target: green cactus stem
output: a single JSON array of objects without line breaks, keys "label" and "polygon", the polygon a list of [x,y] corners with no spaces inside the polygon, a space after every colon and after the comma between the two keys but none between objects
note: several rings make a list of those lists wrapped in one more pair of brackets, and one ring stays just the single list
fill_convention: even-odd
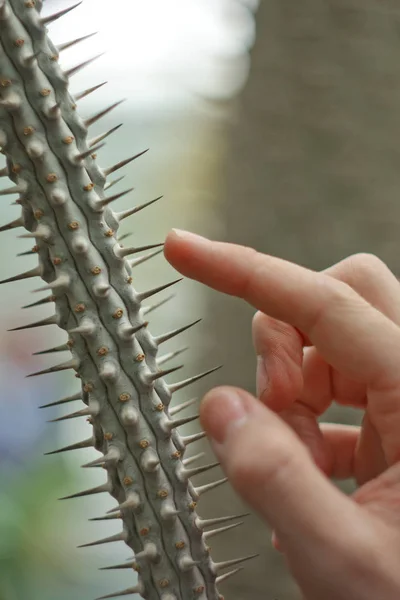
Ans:
[{"label": "green cactus stem", "polygon": [[180,367],[162,370],[159,366],[174,358],[180,351],[158,356],[159,345],[198,323],[193,323],[157,337],[151,336],[145,316],[157,306],[142,307],[142,302],[178,282],[167,283],[149,291],[139,292],[132,287],[132,269],[160,253],[159,243],[141,247],[123,247],[117,237],[119,224],[124,219],[153,204],[158,198],[124,212],[115,212],[112,207],[128,190],[107,197],[106,192],[120,180],[108,182],[109,176],[140,156],[143,152],[104,169],[97,164],[96,153],[119,126],[89,141],[88,128],[120,104],[115,102],[84,122],[77,113],[77,101],[100,88],[101,84],[74,96],[69,93],[69,78],[93,61],[89,59],[64,73],[57,62],[60,51],[88,37],[73,40],[57,47],[48,38],[46,26],[77,6],[70,7],[46,18],[40,18],[42,0],[0,0],[0,146],[8,167],[0,173],[9,177],[12,183],[0,191],[0,195],[18,195],[15,203],[21,206],[21,216],[3,227],[0,231],[21,228],[27,231],[22,237],[35,239],[35,248],[22,254],[38,254],[38,267],[7,279],[3,283],[38,277],[46,284],[37,290],[50,294],[25,308],[54,302],[55,312],[45,319],[15,328],[20,330],[55,324],[69,334],[67,343],[36,354],[70,352],[71,358],[30,376],[73,370],[81,381],[81,388],[77,393],[47,405],[51,406],[82,400],[85,407],[55,421],[86,417],[94,426],[91,438],[52,452],[56,453],[93,447],[102,455],[84,467],[104,466],[108,478],[103,485],[68,496],[74,498],[105,492],[115,497],[117,505],[104,519],[120,519],[123,529],[113,536],[84,546],[124,541],[134,553],[131,562],[111,568],[134,568],[139,574],[135,587],[103,598],[137,594],[149,600],[219,600],[217,585],[241,569],[224,571],[252,557],[247,557],[216,563],[211,559],[206,542],[208,538],[242,524],[219,525],[237,517],[201,520],[196,512],[196,503],[203,494],[223,484],[226,478],[199,487],[191,483],[191,478],[214,468],[216,464],[189,467],[198,457],[184,458],[187,447],[204,436],[203,431],[183,438],[177,431],[179,427],[196,419],[197,415],[176,419],[177,413],[194,403],[190,400],[170,409],[172,395],[214,370],[169,385],[164,378]]}]

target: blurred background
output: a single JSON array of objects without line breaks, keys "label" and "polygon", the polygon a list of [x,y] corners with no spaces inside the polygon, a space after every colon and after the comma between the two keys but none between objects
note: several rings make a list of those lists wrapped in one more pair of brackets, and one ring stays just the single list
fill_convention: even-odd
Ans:
[{"label": "blurred background", "polygon": [[[354,252],[374,252],[398,275],[398,252],[400,168],[400,8],[391,0],[261,0],[115,0],[111,3],[88,0],[49,29],[55,44],[96,31],[98,35],[62,53],[61,64],[66,68],[105,51],[101,57],[71,80],[72,93],[108,79],[108,85],[81,101],[78,107],[83,118],[122,98],[127,100],[93,128],[93,136],[119,123],[125,124],[98,154],[103,167],[150,147],[150,151],[126,170],[126,187],[135,186],[133,197],[119,201],[122,209],[164,194],[163,200],[124,223],[122,231],[133,233],[134,244],[161,242],[171,226],[187,228],[210,237],[248,245],[316,269],[324,268]],[[56,359],[32,356],[33,352],[62,343],[66,338],[53,327],[9,334],[5,330],[48,316],[49,308],[19,309],[37,298],[30,294],[37,282],[3,285],[0,301],[1,353],[0,382],[0,600],[68,600],[72,595],[85,600],[134,584],[131,573],[97,571],[98,567],[117,563],[130,556],[123,544],[76,550],[77,545],[116,533],[116,525],[87,521],[114,506],[111,498],[103,497],[57,502],[58,497],[101,483],[102,475],[79,467],[93,456],[89,450],[69,456],[42,456],[46,452],[91,435],[87,422],[45,423],[70,410],[37,408],[78,390],[71,374],[24,379],[26,374],[54,364]],[[192,390],[200,397],[212,384],[229,383],[254,391],[254,362],[250,326],[253,309],[187,280],[180,285],[175,300],[152,315],[151,328],[155,335],[203,316],[203,323],[168,348],[190,344],[185,363],[185,376],[222,363],[225,367]],[[270,532],[252,515],[243,527],[212,543],[213,557],[218,560],[258,551],[261,557],[221,588],[227,599],[296,600],[300,597],[280,555],[270,549]],[[15,258],[30,245],[7,231],[0,236],[1,279],[35,266],[35,258]],[[217,516],[245,509],[229,486],[207,495],[199,506],[201,516]],[[168,281],[174,273],[161,256],[138,268],[134,285],[139,290]],[[343,422],[358,422],[360,414],[333,406],[328,417]],[[18,217],[18,209],[3,200],[2,223]],[[45,15],[68,6],[66,0],[46,0]],[[192,452],[209,451],[206,443],[199,443]],[[351,492],[352,482],[344,482],[343,489]]]}]

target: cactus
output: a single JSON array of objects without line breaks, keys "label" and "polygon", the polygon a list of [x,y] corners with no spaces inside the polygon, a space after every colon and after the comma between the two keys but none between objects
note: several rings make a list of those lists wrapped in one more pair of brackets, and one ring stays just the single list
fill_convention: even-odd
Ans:
[{"label": "cactus", "polygon": [[[159,369],[180,351],[158,356],[159,346],[196,323],[156,337],[150,334],[145,316],[159,305],[142,306],[142,302],[175,283],[169,283],[145,292],[136,292],[132,286],[132,268],[161,252],[160,244],[143,247],[124,247],[116,235],[121,221],[152,204],[155,200],[122,212],[112,211],[113,203],[129,191],[106,196],[106,191],[120,180],[108,182],[109,176],[141,155],[135,155],[104,170],[97,165],[96,152],[118,126],[90,141],[87,136],[89,127],[119,104],[115,102],[85,122],[78,116],[76,102],[102,86],[97,86],[72,96],[69,91],[69,79],[92,61],[86,61],[64,73],[57,62],[60,51],[86,38],[77,39],[57,47],[48,39],[47,26],[74,8],[77,4],[46,18],[41,17],[42,0],[0,0],[0,147],[8,163],[0,175],[11,179],[13,185],[0,190],[0,195],[17,194],[22,213],[19,218],[1,227],[1,231],[22,227],[28,231],[20,237],[33,238],[36,244],[28,254],[37,253],[39,266],[0,283],[39,277],[46,283],[36,291],[49,291],[44,298],[29,305],[55,304],[55,314],[16,330],[55,324],[69,334],[66,344],[37,353],[71,352],[71,359],[30,376],[72,369],[81,381],[81,391],[46,406],[82,400],[85,407],[57,420],[87,417],[93,428],[93,437],[48,454],[93,447],[101,453],[101,457],[83,466],[105,468],[107,479],[103,485],[65,497],[71,499],[108,491],[115,499],[117,506],[101,519],[120,519],[123,530],[112,537],[84,545],[89,546],[124,540],[134,553],[130,561],[107,569],[133,568],[138,574],[137,584],[131,588],[102,598],[138,594],[149,600],[221,600],[217,585],[241,569],[236,566],[253,557],[245,557],[215,564],[209,555],[208,538],[240,525],[236,516],[201,519],[196,512],[196,503],[200,496],[224,483],[223,478],[196,488],[189,478],[214,468],[217,463],[191,467],[200,456],[184,457],[187,446],[204,437],[203,431],[183,438],[177,431],[179,427],[196,419],[197,415],[181,418],[176,415],[194,403],[192,399],[174,407],[169,406],[173,394],[216,369],[173,384],[167,384],[163,378],[181,367]],[[149,249],[150,253],[130,258]]]}]

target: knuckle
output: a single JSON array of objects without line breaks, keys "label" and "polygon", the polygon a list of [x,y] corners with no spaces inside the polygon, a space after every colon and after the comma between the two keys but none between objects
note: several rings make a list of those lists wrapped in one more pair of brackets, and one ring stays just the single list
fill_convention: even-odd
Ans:
[{"label": "knuckle", "polygon": [[363,252],[352,255],[347,259],[350,266],[357,277],[372,277],[378,273],[384,270],[388,270],[387,265],[377,256],[371,253]]}]

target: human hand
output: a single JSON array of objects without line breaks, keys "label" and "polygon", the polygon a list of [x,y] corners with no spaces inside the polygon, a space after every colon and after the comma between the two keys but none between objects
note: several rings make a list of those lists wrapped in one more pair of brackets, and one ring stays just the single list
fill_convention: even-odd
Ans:
[{"label": "human hand", "polygon": [[[224,470],[237,491],[272,527],[291,570],[307,600],[400,600],[400,283],[378,258],[368,255],[355,255],[320,273],[232,244],[213,242],[186,232],[172,231],[166,240],[165,253],[167,260],[181,273],[222,292],[242,298],[258,309],[253,322],[253,337],[258,361],[257,378],[258,399],[240,388],[219,387],[206,395],[201,405],[201,420]],[[365,410],[362,428],[318,423],[317,419],[334,400],[342,405],[355,406]],[[343,479],[353,477],[360,486],[350,498],[333,485],[329,478]]]}]

